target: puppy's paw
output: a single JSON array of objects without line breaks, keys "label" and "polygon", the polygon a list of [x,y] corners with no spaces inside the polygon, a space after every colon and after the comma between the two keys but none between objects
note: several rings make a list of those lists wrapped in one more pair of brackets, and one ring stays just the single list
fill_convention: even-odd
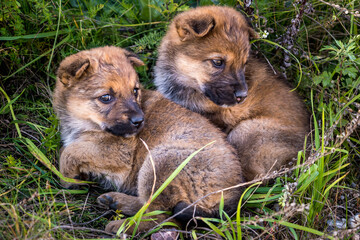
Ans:
[{"label": "puppy's paw", "polygon": [[[113,234],[116,234],[119,229],[125,221],[125,219],[120,220],[112,221],[106,225],[105,231]],[[132,232],[134,228],[132,227],[131,227],[126,231],[128,232]],[[124,231],[126,229],[125,227]]]},{"label": "puppy's paw", "polygon": [[115,192],[111,192],[100,195],[97,200],[98,204],[106,208],[109,208],[115,210],[121,210],[124,215],[132,216],[136,214],[136,212],[144,205],[140,201],[138,197],[129,195],[123,193]]},{"label": "puppy's paw", "polygon": [[105,208],[109,208],[115,210],[120,209],[117,207],[117,203],[113,198],[111,193],[101,194],[97,199],[97,203],[101,206]]},{"label": "puppy's paw", "polygon": [[[106,225],[105,231],[111,233],[116,234],[120,227],[122,227],[122,233],[131,234],[135,229],[137,223],[131,218],[127,218],[129,219],[124,219],[112,221]],[[157,221],[152,220],[145,217],[143,218],[137,227],[137,232],[144,232],[149,230],[158,225],[158,222],[160,222],[166,218],[159,216],[158,214]]]},{"label": "puppy's paw", "polygon": [[167,231],[163,230],[152,234],[151,236],[151,240],[174,240],[178,239],[179,232],[178,234],[176,231],[176,229],[173,229],[173,231]]},{"label": "puppy's paw", "polygon": [[109,193],[105,193],[99,196],[96,201],[101,206],[105,208],[109,208],[115,210],[121,210],[121,204],[115,200],[118,193],[111,192]]}]

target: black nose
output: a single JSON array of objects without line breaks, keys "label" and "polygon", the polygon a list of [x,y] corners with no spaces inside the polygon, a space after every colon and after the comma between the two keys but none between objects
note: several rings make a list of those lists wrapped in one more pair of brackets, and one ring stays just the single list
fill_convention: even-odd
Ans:
[{"label": "black nose", "polygon": [[236,99],[237,103],[239,103],[243,101],[247,96],[247,91],[242,90],[238,90],[234,92],[234,95]]},{"label": "black nose", "polygon": [[135,126],[135,127],[139,127],[144,120],[144,117],[141,115],[137,115],[130,117],[130,120],[131,124]]}]

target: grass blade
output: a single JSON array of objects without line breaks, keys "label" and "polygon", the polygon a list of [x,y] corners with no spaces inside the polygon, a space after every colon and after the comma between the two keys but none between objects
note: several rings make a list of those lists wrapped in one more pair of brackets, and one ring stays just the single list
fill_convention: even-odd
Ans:
[{"label": "grass blade", "polygon": [[[174,171],[166,180],[156,191],[144,206],[132,217],[130,218],[134,220],[129,222],[128,228],[134,224],[135,222],[136,224],[133,234],[133,238],[137,230],[139,224],[144,213],[149,206],[161,193],[171,182],[180,172],[194,156],[208,146],[215,143],[215,141],[212,141],[194,152],[187,157]],[[117,236],[121,233],[120,228],[117,232]]]},{"label": "grass blade", "polygon": [[257,182],[248,187],[242,194],[238,204],[236,216],[237,231],[237,235],[238,239],[242,239],[241,224],[240,214],[240,210],[242,205],[242,199],[243,199],[245,194],[255,186],[262,184],[262,182]]},{"label": "grass blade", "polygon": [[36,146],[30,139],[26,138],[22,138],[23,141],[22,142],[27,146],[30,153],[44,165],[51,171],[61,179],[67,182],[75,183],[79,184],[83,183],[88,184],[95,183],[93,182],[87,181],[83,181],[75,179],[64,177],[62,173],[57,170],[57,169],[41,151]]},{"label": "grass blade", "polygon": [[284,221],[279,221],[272,219],[266,219],[263,221],[269,221],[267,222],[276,223],[285,226],[289,227],[303,231],[307,232],[320,236],[325,237],[332,240],[335,239],[334,237],[327,235],[324,233],[314,229],[307,227],[292,223]]},{"label": "grass blade", "polygon": [[12,41],[22,39],[34,39],[51,37],[56,35],[67,34],[71,32],[73,30],[69,29],[63,29],[65,30],[53,31],[49,32],[32,34],[19,36],[5,36],[0,37],[0,41]]},{"label": "grass blade", "polygon": [[224,238],[226,238],[226,237],[219,228],[218,228],[213,224],[206,219],[205,218],[201,218],[201,220],[205,222],[213,231]]},{"label": "grass blade", "polygon": [[[23,66],[10,75],[4,78],[3,81],[4,81],[12,77],[23,70],[37,61],[48,54],[53,50],[51,49],[50,49],[33,60]],[[70,35],[66,36],[61,42],[56,45],[56,47],[57,47],[65,43],[70,39]]]}]

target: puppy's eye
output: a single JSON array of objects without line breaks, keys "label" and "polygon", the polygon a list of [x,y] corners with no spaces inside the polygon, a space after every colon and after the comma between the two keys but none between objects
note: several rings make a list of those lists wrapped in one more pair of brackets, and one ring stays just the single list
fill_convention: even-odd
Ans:
[{"label": "puppy's eye", "polygon": [[139,88],[134,88],[133,92],[135,97],[137,98],[139,93]]},{"label": "puppy's eye", "polygon": [[111,103],[114,99],[114,98],[113,96],[109,94],[104,94],[106,95],[103,95],[98,98],[99,100],[100,101],[105,104],[107,104]]},{"label": "puppy's eye", "polygon": [[218,59],[212,59],[211,61],[214,67],[219,68],[223,68],[225,64],[224,60]]}]

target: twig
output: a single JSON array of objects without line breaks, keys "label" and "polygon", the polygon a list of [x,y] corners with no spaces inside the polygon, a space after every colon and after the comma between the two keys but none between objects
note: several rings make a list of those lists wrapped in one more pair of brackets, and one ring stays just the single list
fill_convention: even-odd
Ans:
[{"label": "twig", "polygon": [[[71,225],[73,225],[73,221],[72,221],[70,212],[66,198],[64,190],[62,193],[64,198],[65,205],[67,213],[68,213],[68,217]],[[73,229],[73,234],[75,235],[74,231]]]},{"label": "twig", "polygon": [[85,200],[82,210],[81,215],[80,213],[80,218],[78,219],[81,219],[83,215],[85,208],[86,205],[90,194],[88,191],[88,193]]},{"label": "twig", "polygon": [[117,235],[104,231],[105,230],[100,230],[92,228],[81,227],[77,227],[66,225],[59,225],[61,226],[56,226],[50,229],[45,233],[39,233],[39,234],[32,237],[33,238],[28,238],[29,240],[32,239],[39,239],[39,235],[41,234],[44,235],[48,232],[51,232],[58,229],[63,229],[80,230],[94,232],[103,233],[101,234],[106,234],[106,235],[115,237]]},{"label": "twig", "polygon": [[[297,0],[299,1],[294,1],[293,5],[296,11],[297,5],[300,5],[298,12],[295,16],[295,18],[291,20],[291,23],[287,28],[286,32],[281,37],[276,40],[279,44],[283,46],[290,51],[296,55],[298,50],[294,47],[296,39],[300,30],[300,28],[304,13],[311,12],[313,11],[311,4],[307,4],[307,0]],[[283,67],[281,68],[285,69],[291,66],[291,62],[290,64],[291,59],[289,54],[285,50],[284,54],[284,58]],[[285,74],[285,70],[283,74],[286,78]]]},{"label": "twig", "polygon": [[87,222],[81,223],[72,223],[73,226],[80,226],[89,224],[96,221],[101,218],[113,212],[113,210],[109,210],[99,216]]},{"label": "twig", "polygon": [[152,188],[151,193],[149,197],[148,204],[150,204],[154,193],[155,192],[156,178],[156,171],[154,162],[150,151],[148,146],[144,140],[140,138],[140,139],[144,145],[149,154],[149,158],[152,166],[154,178]]},{"label": "twig", "polygon": [[329,6],[336,8],[337,10],[341,10],[340,11],[345,13],[346,14],[350,14],[356,17],[360,17],[359,11],[355,11],[349,10],[345,8],[339,6],[339,5],[331,3],[329,3],[323,0],[318,0],[321,2]]}]

